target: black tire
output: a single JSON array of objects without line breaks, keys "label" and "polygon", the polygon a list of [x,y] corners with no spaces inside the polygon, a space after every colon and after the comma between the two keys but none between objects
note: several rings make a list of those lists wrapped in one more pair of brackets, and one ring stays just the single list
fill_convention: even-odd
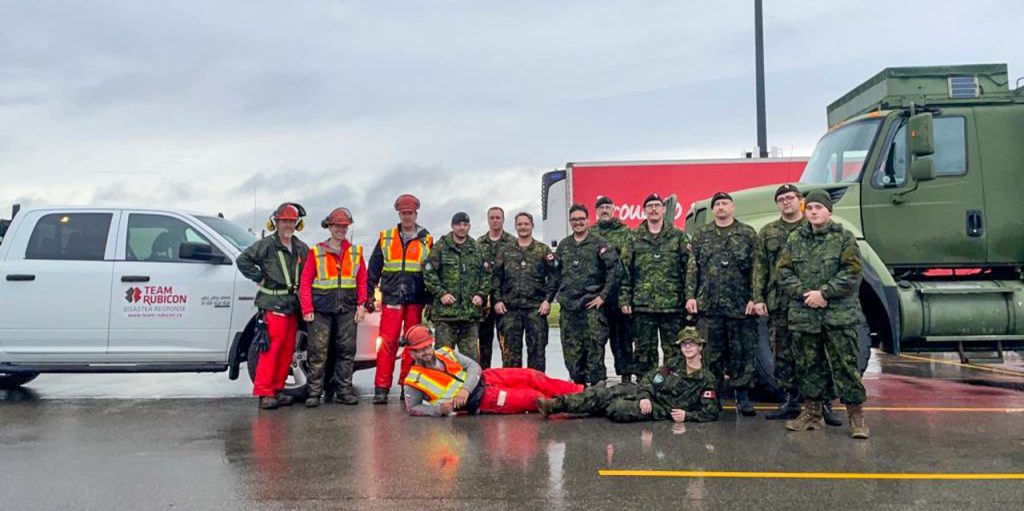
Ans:
[{"label": "black tire", "polygon": [[858,368],[862,375],[865,371],[871,354],[872,340],[870,334],[870,330],[866,322],[862,322],[857,326],[858,340]]},{"label": "black tire", "polygon": [[771,345],[767,318],[757,318],[757,325],[758,340],[756,361],[757,377],[757,384],[752,397],[760,401],[768,401],[781,402],[784,396],[784,392],[779,386],[774,374],[774,355]]},{"label": "black tire", "polygon": [[32,381],[39,376],[39,373],[33,372],[20,372],[16,373],[0,373],[0,389],[14,389]]},{"label": "black tire", "polygon": [[[286,383],[283,392],[298,400],[303,400],[308,396],[307,385],[307,378],[308,370],[306,344],[307,337],[305,331],[299,330],[296,336],[296,348],[289,371],[290,378]],[[254,343],[249,346],[246,365],[250,380],[254,382],[260,354]]]}]

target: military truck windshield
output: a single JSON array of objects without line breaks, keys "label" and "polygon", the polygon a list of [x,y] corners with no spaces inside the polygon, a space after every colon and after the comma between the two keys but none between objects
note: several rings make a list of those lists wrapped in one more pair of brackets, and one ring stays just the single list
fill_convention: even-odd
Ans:
[{"label": "military truck windshield", "polygon": [[256,237],[251,233],[239,226],[229,221],[219,217],[197,216],[198,219],[214,230],[242,252],[256,241]]},{"label": "military truck windshield", "polygon": [[826,135],[818,143],[800,179],[801,183],[824,184],[858,181],[869,151],[881,124],[881,119],[870,119],[845,126]]}]

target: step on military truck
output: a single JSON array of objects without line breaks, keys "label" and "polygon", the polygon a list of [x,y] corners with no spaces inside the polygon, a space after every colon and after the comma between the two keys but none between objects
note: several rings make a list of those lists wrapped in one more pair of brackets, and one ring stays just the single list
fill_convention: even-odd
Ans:
[{"label": "step on military truck", "polygon": [[[834,218],[856,235],[866,264],[860,296],[866,319],[863,355],[869,343],[891,353],[935,351],[959,351],[962,360],[1001,359],[1004,351],[1024,349],[1024,93],[1019,79],[1012,89],[1006,64],[887,68],[827,106],[828,132],[820,139],[800,179],[801,190],[825,189],[834,201]],[[772,199],[775,185],[734,192],[737,218],[758,229],[779,216]],[[696,203],[688,214],[688,224],[710,222],[707,200]],[[761,366],[772,365],[766,339],[762,339]]]}]

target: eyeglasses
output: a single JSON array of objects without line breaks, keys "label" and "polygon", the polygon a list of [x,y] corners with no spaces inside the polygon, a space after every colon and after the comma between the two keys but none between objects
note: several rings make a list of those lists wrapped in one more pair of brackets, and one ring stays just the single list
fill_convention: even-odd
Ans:
[{"label": "eyeglasses", "polygon": [[786,203],[798,200],[798,197],[794,195],[785,195],[781,196],[776,199],[776,203],[783,204],[781,203]]},{"label": "eyeglasses", "polygon": [[568,220],[572,223],[582,223],[586,222],[587,218],[588,217],[572,217]]}]

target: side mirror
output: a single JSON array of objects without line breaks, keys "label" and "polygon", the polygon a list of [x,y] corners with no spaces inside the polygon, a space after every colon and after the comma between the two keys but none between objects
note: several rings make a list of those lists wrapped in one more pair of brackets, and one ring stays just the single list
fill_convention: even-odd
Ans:
[{"label": "side mirror", "polygon": [[922,113],[910,117],[908,124],[908,146],[912,156],[916,158],[930,155],[934,153],[933,117],[931,113]]},{"label": "side mirror", "polygon": [[192,260],[208,262],[215,264],[223,263],[225,259],[224,255],[214,251],[214,249],[210,244],[191,242],[182,242],[179,246],[178,254],[180,259]]},{"label": "side mirror", "polygon": [[932,159],[916,158],[911,164],[910,174],[913,179],[916,182],[926,181],[935,179],[934,163]]}]

